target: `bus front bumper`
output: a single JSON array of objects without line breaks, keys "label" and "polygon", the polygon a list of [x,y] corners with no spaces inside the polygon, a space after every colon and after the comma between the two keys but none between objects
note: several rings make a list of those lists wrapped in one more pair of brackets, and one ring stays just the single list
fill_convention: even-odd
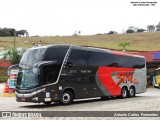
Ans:
[{"label": "bus front bumper", "polygon": [[54,102],[60,101],[59,100],[57,94],[55,94],[48,92],[44,92],[44,90],[42,89],[31,93],[26,93],[28,94],[24,93],[24,94],[15,92],[16,97],[16,101],[19,102],[33,102],[37,103],[44,102],[51,102],[49,101]]}]

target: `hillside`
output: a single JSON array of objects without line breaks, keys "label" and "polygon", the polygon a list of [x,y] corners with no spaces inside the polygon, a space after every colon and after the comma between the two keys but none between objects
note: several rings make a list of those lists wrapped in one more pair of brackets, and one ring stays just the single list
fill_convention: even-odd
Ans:
[{"label": "hillside", "polygon": [[[127,50],[149,51],[151,51],[160,50],[160,32],[146,32],[144,33],[136,33],[126,34],[108,35],[102,35],[84,36],[69,36],[45,37],[16,37],[16,47],[32,47],[33,45],[34,44],[40,41],[42,41],[42,45],[55,44],[72,44],[79,45],[92,46],[105,48],[112,49],[120,50],[123,49],[119,47],[118,44],[122,42],[127,42],[131,44],[131,46],[126,48],[128,49]],[[0,37],[0,47],[4,47],[6,49],[10,47],[13,47],[13,42],[14,38],[12,37]]]}]

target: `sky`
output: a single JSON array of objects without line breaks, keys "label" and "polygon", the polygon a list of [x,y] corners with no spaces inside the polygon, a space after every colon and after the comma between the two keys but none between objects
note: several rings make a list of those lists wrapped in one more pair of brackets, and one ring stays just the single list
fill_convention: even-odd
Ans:
[{"label": "sky", "polygon": [[[127,30],[128,26],[133,26],[146,29],[147,25],[157,25],[160,21],[160,0],[0,0],[0,29],[5,27],[10,28],[14,28],[18,30],[24,29],[28,31],[30,36],[40,35],[40,36],[73,35],[77,31],[81,31],[81,35],[93,35],[99,33],[107,33],[112,30],[112,31],[116,31],[121,34],[123,30]],[[136,1],[149,2],[158,2],[153,6],[134,6],[129,2],[138,2]]]}]

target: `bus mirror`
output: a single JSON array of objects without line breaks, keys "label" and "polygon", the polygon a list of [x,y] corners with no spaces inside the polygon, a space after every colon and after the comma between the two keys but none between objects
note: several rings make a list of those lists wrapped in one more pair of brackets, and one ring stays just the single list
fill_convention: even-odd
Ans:
[{"label": "bus mirror", "polygon": [[7,74],[9,77],[10,75],[10,71],[8,69]]},{"label": "bus mirror", "polygon": [[11,70],[12,69],[19,69],[19,64],[15,64],[15,65],[10,66],[7,71],[7,75],[10,76]]}]

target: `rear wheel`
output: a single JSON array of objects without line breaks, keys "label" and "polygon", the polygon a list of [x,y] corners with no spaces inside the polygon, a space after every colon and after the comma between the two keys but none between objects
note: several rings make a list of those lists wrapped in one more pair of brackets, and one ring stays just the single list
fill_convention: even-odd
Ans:
[{"label": "rear wheel", "polygon": [[129,92],[129,97],[134,97],[135,95],[135,88],[134,87],[130,87]]},{"label": "rear wheel", "polygon": [[126,87],[123,87],[121,91],[121,97],[122,99],[127,97],[128,93],[128,91]]},{"label": "rear wheel", "polygon": [[71,91],[67,90],[65,90],[62,95],[60,103],[64,105],[67,105],[72,103],[73,101],[73,93]]}]

